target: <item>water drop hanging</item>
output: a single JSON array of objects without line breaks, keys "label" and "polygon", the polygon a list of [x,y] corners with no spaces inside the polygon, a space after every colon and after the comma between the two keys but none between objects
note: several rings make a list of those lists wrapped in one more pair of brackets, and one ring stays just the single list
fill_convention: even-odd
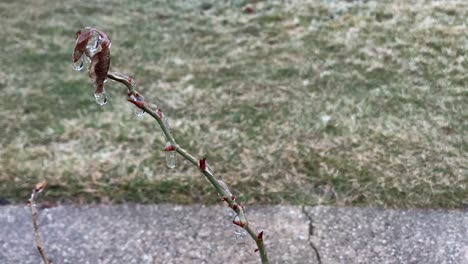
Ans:
[{"label": "water drop hanging", "polygon": [[[144,101],[144,97],[140,94],[136,93],[136,95],[130,95],[130,99],[136,102],[140,102]],[[143,116],[145,112],[144,110],[135,105],[135,115],[139,117]]]},{"label": "water drop hanging", "polygon": [[236,241],[236,244],[241,247],[245,246],[246,242],[246,238],[248,234],[244,229],[240,227],[235,225],[234,228],[235,228],[234,232]]},{"label": "water drop hanging", "polygon": [[102,93],[95,93],[94,96],[97,103],[101,106],[105,105],[107,103],[107,99],[104,89]]},{"label": "water drop hanging", "polygon": [[77,71],[81,71],[79,70],[83,69],[84,63],[83,55],[77,62],[73,62],[73,66],[72,64],[74,70]]},{"label": "water drop hanging", "polygon": [[135,111],[135,115],[139,117],[143,116],[145,113],[145,111],[144,110],[137,107],[136,107]]},{"label": "water drop hanging", "polygon": [[172,146],[170,142],[167,142],[166,145],[165,151],[166,163],[167,167],[171,169],[175,168],[176,164],[176,152],[174,148]]}]

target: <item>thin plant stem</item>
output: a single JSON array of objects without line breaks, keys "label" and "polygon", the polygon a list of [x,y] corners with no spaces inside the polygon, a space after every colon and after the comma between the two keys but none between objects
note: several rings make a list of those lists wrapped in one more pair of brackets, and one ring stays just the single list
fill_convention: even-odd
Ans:
[{"label": "thin plant stem", "polygon": [[134,89],[134,82],[130,77],[116,72],[111,72],[106,75],[110,79],[122,83],[127,87],[129,98],[128,100],[136,106],[147,113],[157,121],[163,132],[167,140],[171,145],[174,150],[187,160],[191,162],[194,166],[198,167],[201,172],[215,188],[218,193],[231,209],[233,209],[239,218],[239,222],[232,222],[235,224],[243,228],[252,238],[256,242],[262,263],[269,263],[263,239],[263,232],[257,234],[250,226],[244,213],[243,207],[240,203],[236,202],[235,196],[232,196],[228,191],[223,188],[213,174],[211,170],[207,168],[205,158],[198,160],[186,150],[177,143],[171,132],[171,130],[167,123],[163,121],[164,115],[162,111],[159,108],[155,109],[151,109],[144,101],[137,101],[131,98],[139,97],[140,96]]},{"label": "thin plant stem", "polygon": [[42,182],[37,184],[33,190],[32,191],[31,196],[28,202],[28,206],[30,207],[34,232],[36,246],[40,255],[41,255],[44,264],[51,264],[51,263],[46,256],[40,239],[39,231],[38,218],[38,212],[36,208],[36,199],[38,195],[44,188],[46,184],[45,180]]}]

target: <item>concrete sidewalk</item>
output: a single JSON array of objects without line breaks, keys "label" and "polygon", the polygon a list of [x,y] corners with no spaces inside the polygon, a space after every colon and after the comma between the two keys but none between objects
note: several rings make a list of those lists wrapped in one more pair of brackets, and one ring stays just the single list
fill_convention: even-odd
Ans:
[{"label": "concrete sidewalk", "polygon": [[[428,264],[457,263],[468,264],[468,213],[459,211],[425,210],[391,210],[325,207],[260,206],[248,208],[246,214],[255,230],[265,230],[265,241],[271,263],[421,263]],[[231,263],[259,263],[259,256],[253,251],[256,247],[251,240],[243,247],[236,244],[230,211],[224,207],[157,205],[122,205],[100,206],[63,206],[42,210],[40,214],[40,228],[46,253],[54,264],[69,263]],[[40,258],[35,247],[29,211],[23,207],[13,206],[0,207],[0,263],[10,264],[40,263]]]}]

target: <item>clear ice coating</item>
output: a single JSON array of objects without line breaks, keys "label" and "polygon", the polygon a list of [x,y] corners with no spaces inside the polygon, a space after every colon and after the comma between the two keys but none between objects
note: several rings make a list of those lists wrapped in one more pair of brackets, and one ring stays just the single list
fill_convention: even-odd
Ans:
[{"label": "clear ice coating", "polygon": [[79,70],[83,69],[84,63],[83,55],[77,62],[73,62],[73,69],[76,71],[81,71]]},{"label": "clear ice coating", "polygon": [[86,47],[87,51],[88,52],[90,57],[92,57],[97,53],[101,51],[101,49],[100,42],[102,37],[96,32],[93,32],[90,38],[89,39]]},{"label": "clear ice coating", "polygon": [[232,196],[232,194],[224,181],[220,180],[218,180],[218,182],[222,189],[224,189],[224,190],[228,196]]},{"label": "clear ice coating", "polygon": [[214,174],[214,171],[208,162],[206,162],[206,170],[212,174]]},{"label": "clear ice coating", "polygon": [[97,103],[101,106],[105,105],[107,102],[107,98],[104,90],[102,93],[95,93],[94,96]]},{"label": "clear ice coating", "polygon": [[[166,163],[167,167],[171,169],[175,168],[176,164],[176,151],[174,150],[167,150],[165,151]],[[166,143],[166,148],[171,147],[171,143],[169,142]]]},{"label": "clear ice coating", "polygon": [[168,128],[169,132],[173,131],[172,130],[170,125],[169,124],[168,120],[164,114],[165,113],[161,113],[161,119],[164,125]]},{"label": "clear ice coating", "polygon": [[236,244],[239,246],[245,246],[246,242],[246,238],[248,234],[244,229],[236,225],[233,227],[235,228],[234,232],[236,240]]},{"label": "clear ice coating", "polygon": [[135,115],[139,117],[144,115],[145,113],[145,111],[144,110],[137,107],[136,107],[135,111]]},{"label": "clear ice coating", "polygon": [[[138,94],[138,96],[136,96],[132,94],[131,96],[130,94],[130,97],[133,101],[140,102],[144,100],[144,97],[142,95]],[[135,111],[135,115],[139,117],[144,115],[145,111],[137,106],[134,107],[136,107]]]}]

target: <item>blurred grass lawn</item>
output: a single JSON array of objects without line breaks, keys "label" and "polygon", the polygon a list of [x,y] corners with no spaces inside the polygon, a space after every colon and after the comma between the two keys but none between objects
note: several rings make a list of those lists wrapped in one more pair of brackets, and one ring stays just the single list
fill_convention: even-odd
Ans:
[{"label": "blurred grass lawn", "polygon": [[93,26],[106,32],[113,42],[111,70],[134,76],[142,93],[148,101],[158,103],[168,116],[179,143],[196,156],[207,155],[217,175],[225,180],[244,203],[266,203],[363,205],[393,207],[433,207],[460,208],[468,202],[468,77],[466,73],[468,44],[468,3],[463,0],[446,2],[378,1],[294,1],[284,4],[260,1],[252,6],[254,14],[246,14],[238,1],[213,1],[211,5],[196,1],[96,1],[93,5],[75,1],[0,1],[1,32],[0,85],[2,100],[0,107],[0,196],[16,202],[25,201],[33,185],[44,177],[49,183],[44,199],[80,202],[141,202],[214,203],[218,200],[213,189],[197,170],[180,159],[175,170],[165,168],[163,135],[149,116],[136,118],[133,107],[125,101],[124,87],[116,83],[106,83],[110,103],[101,108],[94,102],[92,85],[86,74],[74,72],[70,66],[75,31],[85,26]]}]

